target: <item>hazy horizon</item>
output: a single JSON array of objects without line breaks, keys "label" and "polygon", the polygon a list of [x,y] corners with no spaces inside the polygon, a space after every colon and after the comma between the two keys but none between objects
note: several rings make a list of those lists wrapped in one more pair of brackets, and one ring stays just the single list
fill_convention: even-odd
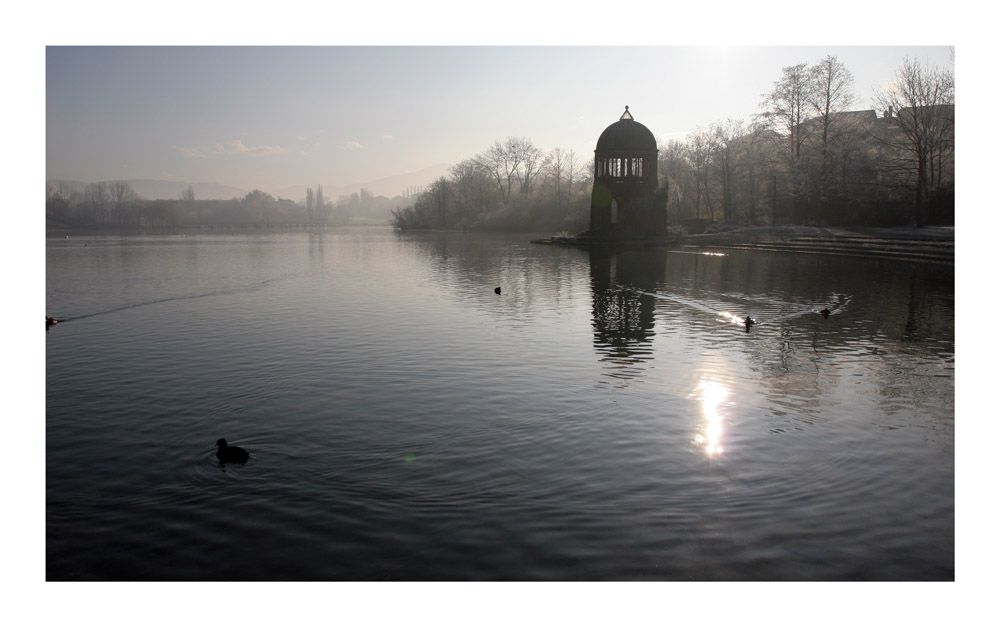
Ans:
[{"label": "hazy horizon", "polygon": [[871,109],[871,96],[908,57],[943,68],[953,62],[951,46],[583,47],[559,46],[448,47],[420,46],[242,47],[46,47],[46,179],[91,181],[135,179],[206,182],[271,192],[320,184],[338,188],[468,159],[508,136],[526,137],[542,150],[574,150],[581,162],[589,161],[598,135],[628,108],[662,143],[728,118],[747,119],[758,111],[761,95],[770,90],[786,65],[815,63],[827,55],[837,56],[853,74],[857,109]]},{"label": "hazy horizon", "polygon": [[[342,185],[332,185],[321,181],[310,184],[295,185],[269,189],[260,189],[278,198],[285,198],[304,203],[308,187],[322,186],[326,196],[333,199],[358,192],[363,189],[377,196],[393,197],[412,195],[437,178],[447,174],[450,164],[433,164],[425,168],[412,172],[392,175],[369,181],[357,181]],[[198,200],[227,199],[244,195],[254,189],[235,186],[216,181],[198,180],[179,180],[136,178],[124,178],[119,180],[131,183],[131,187],[140,197],[150,200],[162,199],[169,200],[176,199],[188,186],[192,187]],[[56,185],[63,194],[82,190],[87,184],[104,181],[108,183],[111,179],[81,181],[77,179],[47,178],[46,182]]]}]

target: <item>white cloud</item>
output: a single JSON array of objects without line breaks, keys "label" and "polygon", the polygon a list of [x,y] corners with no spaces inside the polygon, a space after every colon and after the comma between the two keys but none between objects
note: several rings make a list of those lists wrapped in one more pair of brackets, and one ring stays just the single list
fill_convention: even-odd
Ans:
[{"label": "white cloud", "polygon": [[383,139],[388,140],[393,140],[394,138],[392,135],[386,134],[382,136]]},{"label": "white cloud", "polygon": [[243,154],[261,156],[283,154],[289,152],[281,146],[270,146],[266,145],[254,146],[248,146],[242,142],[243,141],[238,139],[228,144],[216,143],[213,149],[207,153],[199,147],[181,148],[182,155],[186,158],[193,159],[206,159],[210,157],[221,157],[239,154]]},{"label": "white cloud", "polygon": [[308,152],[316,152],[320,147],[320,143],[303,135],[296,136],[296,138],[301,144],[298,150],[299,154],[305,154]]},{"label": "white cloud", "polygon": [[356,141],[351,140],[344,143],[341,147],[341,149],[354,150],[363,149],[364,147],[362,144]]},{"label": "white cloud", "polygon": [[193,159],[206,159],[207,155],[198,147],[194,147],[190,148],[181,148],[181,153],[184,158]]},{"label": "white cloud", "polygon": [[244,154],[259,155],[282,154],[287,153],[286,149],[279,146],[245,146],[241,140],[235,140],[231,145],[231,150],[227,154]]}]

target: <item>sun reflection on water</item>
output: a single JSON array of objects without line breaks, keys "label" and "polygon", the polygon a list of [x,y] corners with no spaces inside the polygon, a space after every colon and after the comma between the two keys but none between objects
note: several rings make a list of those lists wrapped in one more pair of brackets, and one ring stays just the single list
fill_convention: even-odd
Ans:
[{"label": "sun reflection on water", "polygon": [[729,390],[719,382],[705,379],[701,381],[695,389],[696,392],[700,392],[700,398],[702,405],[702,411],[705,421],[704,432],[697,435],[695,441],[704,446],[706,451],[709,455],[718,454],[723,452],[721,441],[723,431],[722,422],[723,418],[719,410],[721,405],[728,396]]},{"label": "sun reflection on water", "polygon": [[739,326],[745,326],[745,317],[738,316],[731,313],[727,311],[719,311],[718,314],[721,320],[735,324]]}]

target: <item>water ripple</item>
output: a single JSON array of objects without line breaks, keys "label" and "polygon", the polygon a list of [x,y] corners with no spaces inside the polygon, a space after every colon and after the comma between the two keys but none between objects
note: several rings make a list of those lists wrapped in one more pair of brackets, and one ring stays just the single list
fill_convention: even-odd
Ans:
[{"label": "water ripple", "polygon": [[[629,250],[609,253],[530,245],[517,235],[409,234],[351,228],[315,234],[99,240],[100,246],[49,247],[48,313],[88,312],[46,334],[46,502],[47,578],[60,579],[322,580],[633,579],[945,579],[953,577],[954,391],[953,287],[935,270],[871,260],[832,260],[737,252],[716,256]],[[220,436],[252,452],[247,464],[218,464],[213,445]],[[759,321],[748,334],[741,324],[747,314]]]}]

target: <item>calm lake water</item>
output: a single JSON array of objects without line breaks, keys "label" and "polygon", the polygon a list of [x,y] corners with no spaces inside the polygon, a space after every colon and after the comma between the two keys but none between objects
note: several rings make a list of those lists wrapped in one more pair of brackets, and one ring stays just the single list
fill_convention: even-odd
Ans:
[{"label": "calm lake water", "polygon": [[[62,319],[46,335],[46,547],[48,580],[954,580],[954,268],[890,261],[742,251],[720,254],[657,248],[599,252],[530,244],[528,236],[401,232],[357,227],[318,232],[81,237],[47,240],[47,314]],[[220,465],[212,445],[221,437],[252,451],[249,463]],[[741,322],[747,314],[760,322],[747,333]]]}]

